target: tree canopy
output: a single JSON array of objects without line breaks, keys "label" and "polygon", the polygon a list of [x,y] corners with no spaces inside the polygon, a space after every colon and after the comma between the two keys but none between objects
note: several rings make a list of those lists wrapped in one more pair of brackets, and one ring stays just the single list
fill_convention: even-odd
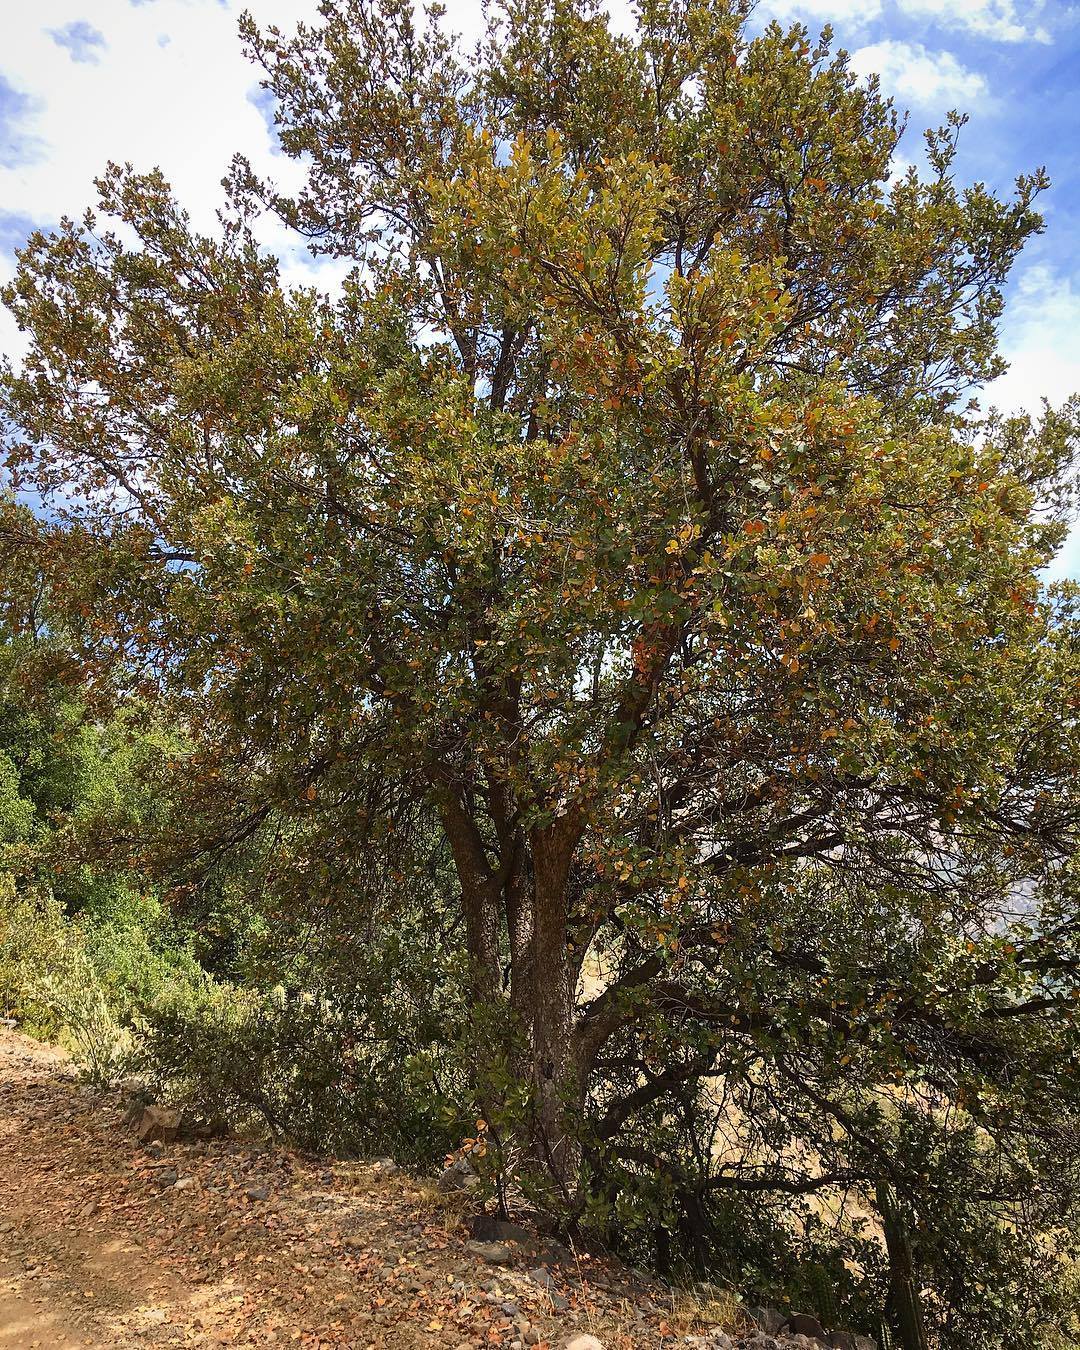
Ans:
[{"label": "tree canopy", "polygon": [[[398,849],[381,879],[411,885],[401,830],[421,813],[452,858],[478,1052],[475,1095],[494,1153],[565,1219],[640,1231],[653,1259],[729,1268],[794,1259],[767,1223],[780,1205],[798,1213],[807,1243],[829,1229],[822,1200],[891,1186],[907,1208],[945,1343],[972,1344],[1006,1314],[964,1263],[1020,1261],[1031,1335],[1062,1316],[1043,1237],[1076,1229],[1079,650],[1076,588],[1046,589],[1039,574],[1064,537],[1078,405],[1026,417],[985,413],[973,397],[996,373],[1003,282],[1039,222],[1040,172],[1021,177],[1007,200],[953,173],[962,117],[927,135],[925,170],[890,176],[904,119],[829,41],[774,25],[752,37],[740,6],[715,0],[640,0],[633,33],[617,33],[591,0],[500,0],[474,53],[402,0],[343,0],[291,36],[242,20],[242,37],[273,97],[282,149],[305,166],[306,186],[288,198],[235,161],[217,234],[199,234],[159,173],[108,166],[97,212],[30,239],[5,297],[30,343],[0,387],[11,473],[51,505],[31,531],[55,617],[89,664],[182,717],[195,747],[178,772],[216,806],[191,865],[243,843],[273,818],[306,821],[310,855],[282,884],[315,910],[332,891],[366,896],[373,858]],[[352,269],[337,293],[288,286],[256,238],[267,210]],[[857,1223],[837,1223],[828,1240],[873,1271],[876,1247]]]}]

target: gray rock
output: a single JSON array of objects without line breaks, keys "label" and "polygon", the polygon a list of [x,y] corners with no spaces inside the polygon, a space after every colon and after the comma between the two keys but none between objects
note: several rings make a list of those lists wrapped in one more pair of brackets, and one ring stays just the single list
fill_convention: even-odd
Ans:
[{"label": "gray rock", "polygon": [[391,1177],[399,1173],[400,1169],[394,1160],[390,1158],[384,1158],[375,1163],[373,1169],[375,1175],[381,1178],[386,1178]]},{"label": "gray rock", "polygon": [[174,1143],[182,1123],[182,1113],[175,1109],[152,1105],[144,1108],[138,1119],[136,1134],[139,1141],[145,1144],[154,1142],[167,1143]]},{"label": "gray rock", "polygon": [[787,1319],[785,1314],[774,1307],[768,1306],[760,1306],[747,1308],[747,1313],[757,1327],[769,1335],[774,1336],[784,1325]]},{"label": "gray rock", "polygon": [[462,1157],[458,1159],[442,1172],[436,1182],[437,1189],[444,1193],[453,1193],[469,1189],[477,1184],[479,1179],[467,1158]]},{"label": "gray rock", "polygon": [[509,1265],[512,1260],[512,1249],[504,1243],[494,1242],[488,1243],[471,1241],[466,1243],[466,1250],[490,1264],[499,1265]]},{"label": "gray rock", "polygon": [[788,1318],[783,1329],[792,1333],[804,1335],[827,1344],[828,1337],[819,1319],[810,1313],[793,1312]]},{"label": "gray rock", "polygon": [[470,1220],[469,1229],[472,1238],[481,1241],[495,1241],[529,1243],[532,1239],[531,1233],[523,1226],[507,1220],[481,1214],[475,1216]]},{"label": "gray rock", "polygon": [[247,1198],[254,1202],[264,1201],[268,1199],[269,1195],[269,1187],[266,1185],[253,1185],[246,1188],[244,1193]]},{"label": "gray rock", "polygon": [[528,1272],[530,1278],[535,1282],[545,1288],[549,1289],[553,1287],[555,1283],[554,1279],[549,1270],[543,1266],[539,1266],[532,1269]]}]

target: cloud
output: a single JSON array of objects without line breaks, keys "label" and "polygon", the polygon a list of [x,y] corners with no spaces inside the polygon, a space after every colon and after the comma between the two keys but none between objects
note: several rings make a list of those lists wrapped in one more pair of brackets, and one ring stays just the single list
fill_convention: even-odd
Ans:
[{"label": "cloud", "polygon": [[1036,22],[1045,7],[1041,0],[1031,0],[1023,6],[1023,18],[1018,12],[1018,6],[1011,0],[897,0],[897,7],[905,16],[937,23],[944,27],[968,32],[973,35],[1000,42],[1012,43],[1029,41],[1048,42],[1052,39],[1047,30]]},{"label": "cloud", "polygon": [[1043,396],[1056,405],[1080,388],[1080,280],[1062,273],[1045,263],[1032,264],[1020,275],[1006,309],[1002,326],[1001,351],[1010,364],[1010,371],[988,386],[984,400],[1008,411],[1027,410],[1037,414]]},{"label": "cloud", "polygon": [[[981,402],[1008,412],[1026,411],[1037,417],[1044,397],[1055,407],[1080,389],[1080,279],[1060,272],[1044,262],[1028,266],[1019,277],[1006,310],[1002,326],[1001,349],[1010,369],[985,389]],[[1078,525],[1048,571],[1049,578],[1071,576],[1080,580],[1080,525]]]},{"label": "cloud", "polygon": [[822,25],[828,23],[840,29],[851,31],[859,29],[880,17],[882,12],[882,0],[767,0],[761,9],[767,16],[785,23],[796,21]]},{"label": "cloud", "polygon": [[104,35],[85,20],[75,20],[60,28],[48,29],[48,33],[55,43],[69,52],[72,61],[79,63],[98,64],[107,46]]},{"label": "cloud", "polygon": [[14,258],[15,250],[24,246],[28,237],[35,229],[40,228],[40,224],[29,216],[17,211],[0,210],[0,256]]},{"label": "cloud", "polygon": [[14,87],[0,70],[0,169],[13,169],[32,162],[41,152],[40,142],[21,128],[20,123],[32,115],[38,106],[36,100]]},{"label": "cloud", "polygon": [[982,75],[963,66],[952,53],[945,51],[932,52],[919,44],[889,39],[863,47],[852,53],[850,65],[856,74],[865,77],[875,73],[880,75],[883,93],[897,96],[900,102],[926,108],[959,106],[966,109],[988,97],[988,84]]},{"label": "cloud", "polygon": [[[263,113],[246,98],[258,73],[244,57],[237,31],[237,6],[226,8],[216,0],[161,0],[133,7],[129,0],[93,0],[93,23],[108,35],[108,44],[94,46],[97,63],[78,62],[42,27],[39,7],[30,4],[5,7],[0,69],[0,203],[35,220],[58,220],[63,214],[78,218],[95,200],[93,181],[109,160],[132,163],[141,172],[159,165],[199,229],[216,230],[215,213],[224,196],[220,184],[235,151],[247,153],[258,173],[276,178],[288,192],[297,188],[304,171],[285,157],[272,154]],[[258,22],[288,29],[317,17],[317,0],[248,0]],[[85,20],[87,0],[48,0],[51,28],[64,33]],[[268,242],[283,249],[281,231]],[[171,41],[159,46],[163,32]]]}]

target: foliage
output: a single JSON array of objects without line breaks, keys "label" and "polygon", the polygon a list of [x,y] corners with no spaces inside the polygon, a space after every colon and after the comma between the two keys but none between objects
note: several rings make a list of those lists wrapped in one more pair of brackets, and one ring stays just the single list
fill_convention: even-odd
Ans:
[{"label": "foliage", "polygon": [[460,1138],[463,1118],[460,1082],[456,1083],[445,1044],[401,1046],[400,1041],[378,1037],[363,1007],[335,1005],[324,993],[278,987],[265,992],[207,981],[199,985],[178,984],[163,994],[148,1011],[141,1053],[153,1081],[174,1100],[183,1102],[209,1122],[243,1128],[254,1123],[307,1148],[349,1157],[392,1156],[417,1169],[431,1169]]},{"label": "foliage", "polygon": [[147,754],[147,741],[121,720],[110,726],[93,724],[67,678],[73,665],[58,645],[35,637],[29,642],[9,636],[0,645],[0,1005],[29,1029],[68,1042],[85,1074],[99,1086],[114,1081],[125,1070],[132,1047],[131,1027],[140,1006],[153,999],[167,978],[184,968],[185,956],[154,895],[138,889],[138,879],[106,858],[93,859],[90,838],[105,817],[111,830],[124,830],[142,815],[133,766]]},{"label": "foliage", "polygon": [[[744,9],[715,0],[641,0],[634,34],[616,35],[590,0],[502,0],[475,56],[402,0],[345,0],[292,38],[243,20],[243,36],[275,99],[283,151],[305,164],[307,186],[290,200],[235,163],[218,235],[198,235],[159,174],[108,167],[98,214],[30,239],[5,299],[30,338],[27,359],[1,383],[10,472],[51,504],[49,519],[15,522],[48,582],[49,603],[96,696],[108,681],[185,727],[185,743],[148,772],[191,808],[134,829],[182,902],[222,930],[203,955],[262,992],[218,1012],[215,992],[167,1025],[220,1048],[239,1037],[272,1069],[244,1093],[272,1115],[337,1090],[319,1061],[293,1063],[298,1026],[329,1047],[346,1012],[318,942],[300,980],[261,980],[257,956],[321,921],[372,946],[429,911],[451,954],[439,976],[489,1057],[473,1076],[475,1103],[533,1196],[564,1223],[597,1222],[670,1264],[737,1265],[746,1280],[855,1261],[863,1284],[839,1292],[859,1317],[885,1289],[881,1249],[868,1208],[880,1180],[902,1198],[938,1344],[1028,1345],[1071,1315],[1046,1244],[1067,1256],[1075,1239],[1077,1095],[1078,591],[1039,582],[1065,531],[1079,407],[1005,419],[964,399],[1003,367],[995,348],[1004,279],[1033,232],[1042,173],[1020,177],[1011,200],[954,181],[958,116],[927,137],[926,172],[889,177],[902,122],[878,89],[800,27],[748,34]],[[255,239],[265,209],[353,268],[336,296],[287,287]],[[379,1050],[355,1092],[383,1079]]]}]

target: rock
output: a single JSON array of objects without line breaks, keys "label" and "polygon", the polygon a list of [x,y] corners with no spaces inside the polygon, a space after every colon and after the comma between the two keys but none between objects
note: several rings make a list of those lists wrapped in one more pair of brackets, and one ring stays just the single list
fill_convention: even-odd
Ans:
[{"label": "rock", "polygon": [[786,1315],[774,1307],[766,1306],[759,1306],[747,1309],[747,1313],[757,1327],[770,1336],[774,1336],[786,1324]]},{"label": "rock", "polygon": [[858,1350],[855,1334],[841,1330],[832,1330],[828,1336],[828,1344],[836,1350]]},{"label": "rock", "polygon": [[176,1170],[172,1168],[160,1168],[150,1177],[150,1184],[160,1190],[170,1189],[178,1179],[178,1174]]},{"label": "rock", "polygon": [[376,1162],[373,1167],[373,1171],[377,1177],[382,1178],[392,1177],[398,1173],[400,1169],[394,1160],[390,1158],[385,1158]]},{"label": "rock", "polygon": [[477,1184],[479,1180],[471,1164],[467,1158],[462,1157],[458,1159],[442,1172],[436,1182],[437,1189],[444,1193],[452,1193],[468,1189]]},{"label": "rock", "polygon": [[782,1329],[790,1333],[803,1335],[827,1343],[828,1337],[820,1321],[816,1316],[805,1313],[795,1312],[790,1315]]},{"label": "rock", "polygon": [[549,1270],[542,1265],[532,1269],[528,1273],[530,1278],[535,1282],[545,1288],[549,1288],[553,1287],[555,1282]]},{"label": "rock", "polygon": [[268,1199],[269,1195],[269,1187],[265,1185],[254,1185],[246,1188],[244,1193],[247,1198],[253,1202],[264,1201]]},{"label": "rock", "polygon": [[172,1189],[181,1192],[195,1189],[197,1184],[195,1178],[190,1176],[184,1176],[177,1179],[173,1184]]},{"label": "rock", "polygon": [[512,1250],[506,1243],[469,1241],[466,1245],[466,1250],[490,1264],[500,1265],[509,1265],[512,1260]]},{"label": "rock", "polygon": [[573,1336],[565,1345],[565,1350],[605,1350],[603,1344],[595,1337],[590,1334],[584,1333]]},{"label": "rock", "polygon": [[531,1233],[522,1226],[513,1222],[482,1214],[473,1217],[469,1224],[470,1235],[474,1240],[528,1243],[533,1239]]},{"label": "rock", "polygon": [[175,1141],[182,1122],[182,1113],[176,1109],[152,1105],[144,1108],[138,1119],[136,1134],[141,1143],[148,1144],[153,1142],[170,1143]]},{"label": "rock", "polygon": [[94,1215],[99,1210],[99,1202],[95,1199],[91,1199],[82,1205],[79,1211],[80,1217],[86,1218]]}]

